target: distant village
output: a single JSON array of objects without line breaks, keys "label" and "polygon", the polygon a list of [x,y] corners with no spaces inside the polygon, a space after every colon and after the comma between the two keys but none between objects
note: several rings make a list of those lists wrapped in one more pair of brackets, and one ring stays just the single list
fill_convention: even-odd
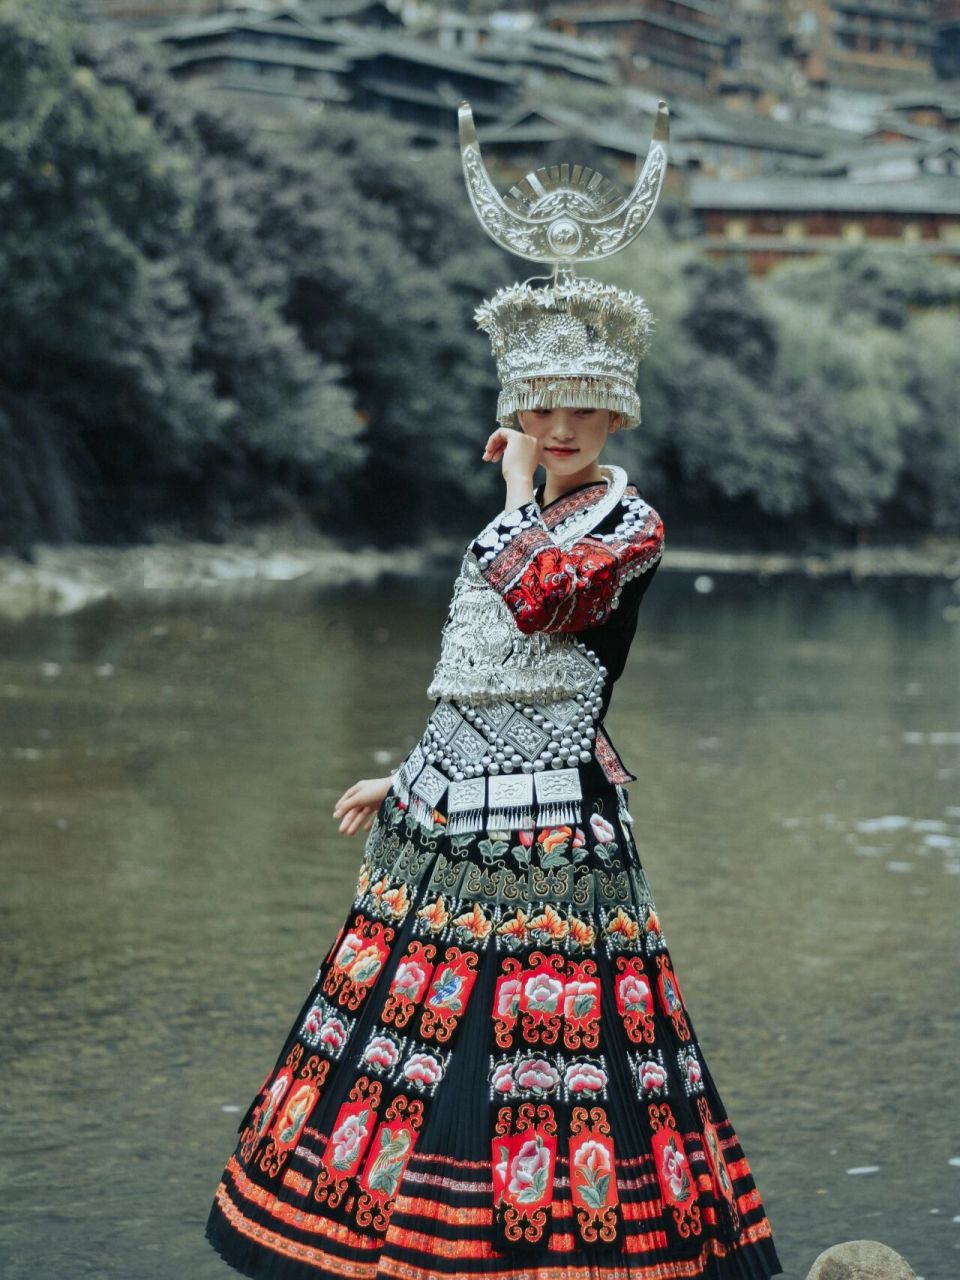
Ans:
[{"label": "distant village", "polygon": [[562,3],[526,11],[465,12],[427,3],[369,3],[364,0],[307,0],[282,6],[257,0],[81,0],[86,18],[134,31],[157,46],[173,77],[219,101],[238,105],[264,129],[281,129],[337,105],[406,122],[420,146],[456,145],[456,105],[470,100],[486,155],[505,184],[563,156],[562,143],[579,142],[605,174],[630,185],[639,152],[645,152],[658,98],[667,99],[672,116],[668,185],[688,234],[710,257],[742,256],[756,275],[780,262],[866,243],[880,251],[898,247],[946,261],[960,259],[960,0],[645,0],[641,3]]}]

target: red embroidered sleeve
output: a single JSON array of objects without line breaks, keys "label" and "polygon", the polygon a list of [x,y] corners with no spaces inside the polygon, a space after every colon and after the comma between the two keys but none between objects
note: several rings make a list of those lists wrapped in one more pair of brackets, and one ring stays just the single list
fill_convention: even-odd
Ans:
[{"label": "red embroidered sleeve", "polygon": [[552,539],[535,501],[501,513],[470,544],[485,579],[504,598],[522,632],[577,632],[603,623],[617,606],[624,584],[649,568],[662,556],[663,526],[660,516],[637,495],[626,495],[620,505],[620,519],[612,533],[585,535],[565,549]]}]

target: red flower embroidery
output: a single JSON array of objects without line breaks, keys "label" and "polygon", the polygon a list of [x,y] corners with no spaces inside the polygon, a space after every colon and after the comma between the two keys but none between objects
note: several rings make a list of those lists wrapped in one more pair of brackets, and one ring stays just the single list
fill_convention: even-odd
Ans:
[{"label": "red flower embroidery", "polygon": [[564,1084],[568,1092],[573,1095],[586,1095],[597,1094],[603,1091],[607,1083],[607,1074],[599,1065],[589,1062],[581,1061],[572,1063],[567,1067],[564,1073]]},{"label": "red flower embroidery", "polygon": [[507,1192],[517,1203],[528,1204],[536,1203],[544,1199],[552,1167],[552,1152],[538,1136],[523,1143],[510,1162]]},{"label": "red flower embroidery", "polygon": [[513,1076],[519,1089],[545,1095],[553,1090],[560,1084],[560,1075],[550,1062],[542,1058],[530,1058],[521,1060],[517,1065]]},{"label": "red flower embroidery", "polygon": [[441,1078],[444,1070],[443,1065],[435,1055],[423,1052],[414,1052],[408,1059],[403,1068],[403,1076],[410,1081],[428,1087],[434,1086]]}]

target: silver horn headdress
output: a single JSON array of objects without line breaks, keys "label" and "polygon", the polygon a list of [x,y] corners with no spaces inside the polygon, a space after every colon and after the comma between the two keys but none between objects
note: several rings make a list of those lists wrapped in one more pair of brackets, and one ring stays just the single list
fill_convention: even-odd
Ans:
[{"label": "silver horn headdress", "polygon": [[502,197],[494,187],[482,158],[471,109],[465,101],[459,108],[459,134],[464,175],[471,202],[482,226],[499,245],[526,259],[554,267],[552,281],[538,289],[525,282],[502,289],[476,309],[475,320],[490,337],[501,387],[496,416],[506,426],[518,410],[567,406],[611,409],[625,416],[625,427],[636,426],[640,419],[640,403],[636,388],[639,363],[647,349],[653,319],[640,296],[574,273],[577,264],[611,256],[636,239],[654,211],[665,176],[669,128],[667,104],[660,102],[651,143],[632,190],[625,198],[609,180],[583,165],[560,165],[532,172]]}]

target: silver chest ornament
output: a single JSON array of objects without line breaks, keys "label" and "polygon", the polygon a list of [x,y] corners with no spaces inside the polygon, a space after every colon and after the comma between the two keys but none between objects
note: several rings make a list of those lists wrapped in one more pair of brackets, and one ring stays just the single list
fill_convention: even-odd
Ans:
[{"label": "silver chest ornament", "polygon": [[[477,830],[520,829],[579,821],[582,790],[578,766],[592,761],[607,671],[595,653],[571,633],[521,632],[501,595],[487,583],[471,550],[464,557],[441,638],[441,654],[426,693],[440,700],[429,717],[423,737],[399,769],[394,788],[420,822],[429,823],[443,796],[447,795],[447,834],[454,835]],[[622,467],[601,467],[607,488],[603,496],[562,523],[550,536],[562,548],[569,547],[601,522],[622,500],[627,478]]]}]

